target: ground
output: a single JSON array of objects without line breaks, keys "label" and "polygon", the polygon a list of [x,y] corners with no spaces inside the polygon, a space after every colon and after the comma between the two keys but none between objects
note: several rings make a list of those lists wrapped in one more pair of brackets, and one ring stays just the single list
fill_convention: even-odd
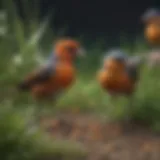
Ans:
[{"label": "ground", "polygon": [[54,119],[47,120],[43,120],[42,123],[45,128],[50,134],[58,139],[67,139],[76,141],[82,144],[86,150],[88,154],[87,155],[86,160],[160,160],[160,136],[153,134],[151,130],[135,124],[125,125],[121,123],[112,122],[106,122],[98,117],[92,115],[76,113],[68,113],[62,114],[57,115]]}]

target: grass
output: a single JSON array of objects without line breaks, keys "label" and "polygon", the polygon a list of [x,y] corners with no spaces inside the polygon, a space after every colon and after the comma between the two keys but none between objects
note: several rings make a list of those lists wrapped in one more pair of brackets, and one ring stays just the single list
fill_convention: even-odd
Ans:
[{"label": "grass", "polygon": [[58,140],[53,138],[52,139],[45,134],[40,130],[39,129],[35,130],[28,130],[27,123],[29,117],[27,116],[27,112],[22,113],[14,108],[12,106],[10,103],[4,103],[0,105],[1,109],[0,115],[1,119],[0,124],[0,148],[1,158],[5,160],[9,160],[10,159],[14,160],[21,159],[29,159],[27,160],[33,159],[37,159],[41,158],[42,160],[47,158],[49,156],[54,159],[60,156],[64,159],[66,158],[75,159],[77,158],[75,157],[83,157],[83,159],[86,154],[86,152],[83,147],[79,144],[76,144],[71,142]]},{"label": "grass", "polygon": [[[29,72],[35,67],[44,62],[46,56],[51,49],[52,39],[47,35],[53,35],[53,40],[58,36],[48,30],[49,16],[41,23],[33,16],[34,22],[29,20],[27,27],[18,15],[11,0],[5,1],[5,5],[8,15],[7,21],[10,21],[6,25],[8,32],[4,35],[0,35],[0,50],[1,54],[0,65],[0,70],[1,74],[0,81],[0,85],[1,89],[0,94],[0,119],[1,117],[0,126],[0,149],[1,158],[5,160],[16,159],[35,159],[40,156],[41,157],[51,156],[57,158],[62,157],[62,159],[75,159],[80,156],[85,156],[85,151],[77,144],[72,143],[68,149],[69,142],[59,141],[53,139],[51,144],[49,138],[43,132],[38,130],[31,134],[27,135],[28,131],[26,127],[26,123],[30,117],[29,114],[30,110],[36,106],[28,94],[21,94],[17,92],[15,87],[24,75]],[[77,80],[74,85],[59,98],[57,103],[54,107],[50,104],[45,104],[45,109],[54,114],[57,111],[68,109],[78,109],[83,112],[88,112],[119,120],[124,118],[127,113],[127,108],[129,108],[127,100],[123,97],[120,98],[114,103],[115,107],[113,113],[110,112],[111,106],[108,94],[101,89],[96,79],[96,72],[100,69],[101,63],[105,50],[99,43],[95,43],[87,51],[87,55],[85,59],[79,59],[76,64],[77,70]],[[144,121],[153,128],[154,131],[160,131],[160,110],[159,106],[160,102],[159,98],[160,96],[160,78],[159,69],[149,70],[145,65],[142,69],[141,79],[138,85],[138,88],[134,96],[132,115],[133,119]],[[148,48],[137,38],[134,44],[129,44],[121,40],[121,47],[130,54],[145,52]],[[41,154],[43,150],[45,155]]]}]

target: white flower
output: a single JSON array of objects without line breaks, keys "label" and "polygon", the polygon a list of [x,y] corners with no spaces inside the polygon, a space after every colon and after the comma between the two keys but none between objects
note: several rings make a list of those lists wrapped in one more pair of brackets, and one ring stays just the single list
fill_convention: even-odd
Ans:
[{"label": "white flower", "polygon": [[13,63],[18,66],[19,65],[21,65],[23,61],[23,59],[21,55],[15,55],[13,58]]}]

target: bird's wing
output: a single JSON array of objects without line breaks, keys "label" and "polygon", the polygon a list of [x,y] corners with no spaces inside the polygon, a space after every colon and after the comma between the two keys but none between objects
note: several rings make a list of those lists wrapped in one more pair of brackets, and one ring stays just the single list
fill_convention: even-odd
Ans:
[{"label": "bird's wing", "polygon": [[50,59],[45,66],[40,69],[36,70],[35,71],[30,73],[18,86],[18,88],[23,89],[23,90],[28,89],[34,85],[36,84],[40,84],[46,81],[52,77],[53,77],[56,71],[56,60],[53,61],[53,58],[52,61]]},{"label": "bird's wing", "polygon": [[128,59],[126,63],[128,65],[126,66],[127,72],[131,79],[132,78],[133,80],[137,80],[140,66],[143,62],[143,61],[142,57],[138,56],[134,56],[136,57],[132,57]]},{"label": "bird's wing", "polygon": [[33,85],[42,83],[46,81],[52,76],[53,76],[55,71],[54,68],[48,67],[44,67],[44,68],[37,70],[29,74],[18,86],[18,88],[23,89],[23,90],[28,89],[33,86]]},{"label": "bird's wing", "polygon": [[128,57],[128,56],[125,52],[120,49],[116,48],[118,49],[113,49],[107,52],[107,54],[106,54],[104,59],[108,58],[112,58],[116,59],[120,61],[123,61],[127,59]]}]

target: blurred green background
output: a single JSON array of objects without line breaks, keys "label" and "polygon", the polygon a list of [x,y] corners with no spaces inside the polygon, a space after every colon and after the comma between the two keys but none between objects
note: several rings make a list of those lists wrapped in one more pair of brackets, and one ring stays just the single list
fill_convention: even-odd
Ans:
[{"label": "blurred green background", "polygon": [[[51,29],[49,21],[53,18],[52,12],[49,12],[43,20],[39,18],[39,10],[38,5],[29,8],[31,2],[23,1],[22,5],[25,12],[24,20],[22,19],[18,13],[14,1],[10,0],[3,0],[0,21],[1,28],[2,32],[0,32],[0,52],[1,56],[0,63],[0,89],[0,119],[0,151],[1,159],[5,160],[32,159],[42,159],[51,156],[55,158],[64,157],[67,159],[75,159],[79,155],[84,156],[85,152],[79,144],[67,145],[72,142],[58,141],[53,139],[53,144],[49,143],[51,139],[44,132],[38,129],[30,133],[27,128],[27,124],[33,110],[37,105],[33,101],[28,94],[21,94],[16,91],[16,86],[26,73],[30,72],[35,67],[44,62],[45,59],[52,49],[52,44],[55,39],[61,36],[65,35],[65,28],[54,31],[54,28]],[[76,64],[77,70],[77,80],[70,90],[64,93],[58,100],[57,104],[53,106],[53,104],[44,104],[44,109],[49,112],[55,114],[60,111],[72,109],[78,109],[82,112],[86,112],[96,114],[104,117],[107,119],[113,119],[120,120],[124,118],[127,113],[128,103],[127,98],[121,97],[115,102],[113,102],[115,106],[114,112],[110,115],[110,100],[108,95],[100,87],[96,79],[96,75],[101,66],[103,55],[111,46],[106,46],[104,38],[97,39],[96,41],[87,43],[84,35],[76,37],[85,47],[87,51],[87,55],[85,59],[79,59]],[[156,132],[160,132],[160,80],[159,68],[150,69],[145,65],[144,65],[141,72],[141,79],[134,97],[132,113],[132,119],[143,121]],[[119,46],[131,55],[135,55],[148,52],[149,48],[142,38],[138,36],[130,43],[129,38],[124,36],[119,37]],[[32,9],[34,12],[28,11]]]}]

